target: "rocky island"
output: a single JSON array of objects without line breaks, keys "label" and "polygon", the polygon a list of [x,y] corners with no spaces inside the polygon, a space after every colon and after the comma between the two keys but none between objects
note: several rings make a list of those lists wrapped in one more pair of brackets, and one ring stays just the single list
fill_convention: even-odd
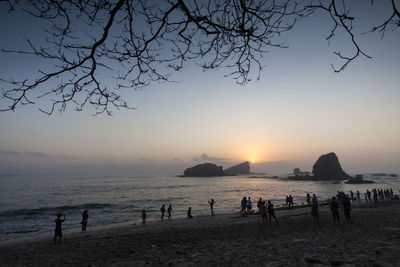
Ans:
[{"label": "rocky island", "polygon": [[187,168],[184,172],[183,178],[184,177],[204,177],[227,176],[232,176],[239,175],[250,174],[250,165],[247,161],[234,166],[233,166],[229,168],[224,171],[222,166],[217,166],[216,164],[210,163],[199,164],[193,167]]},{"label": "rocky island", "polygon": [[193,167],[189,168],[187,168],[184,172],[184,176],[191,177],[207,177],[220,176],[224,176],[224,174],[223,167],[212,163],[206,163],[202,164],[199,164]]},{"label": "rocky island", "polygon": [[334,152],[333,152],[320,156],[313,166],[312,175],[298,175],[287,177],[287,179],[292,180],[297,180],[302,181],[300,180],[316,181],[320,180],[329,181],[339,181],[348,179],[351,177],[346,173],[345,173],[340,164],[338,158]]},{"label": "rocky island", "polygon": [[229,168],[224,171],[225,175],[230,175],[228,176],[235,175],[243,175],[250,174],[250,165],[248,161],[241,163],[237,165],[233,166]]}]

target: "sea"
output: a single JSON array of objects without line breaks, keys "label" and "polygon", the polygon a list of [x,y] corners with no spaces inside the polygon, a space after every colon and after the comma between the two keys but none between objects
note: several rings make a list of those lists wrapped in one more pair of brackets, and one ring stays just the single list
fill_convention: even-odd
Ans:
[{"label": "sea", "polygon": [[79,231],[82,211],[87,209],[89,213],[88,231],[92,227],[98,227],[121,223],[129,223],[136,224],[140,223],[142,209],[146,209],[148,221],[160,221],[160,206],[172,204],[173,211],[172,218],[182,218],[186,216],[188,207],[192,207],[192,216],[210,215],[208,200],[215,199],[214,210],[216,214],[239,212],[241,198],[250,196],[255,204],[259,198],[270,200],[277,206],[284,205],[286,195],[292,195],[295,205],[305,203],[307,193],[316,194],[320,200],[328,199],[341,190],[348,194],[351,189],[354,193],[359,190],[363,200],[365,190],[392,188],[395,194],[399,194],[400,186],[400,177],[392,177],[388,175],[379,175],[365,174],[364,179],[376,181],[374,184],[347,184],[343,182],[315,181],[293,181],[277,178],[252,178],[248,176],[204,177],[149,176],[67,176],[63,175],[45,176],[0,176],[0,242],[41,234],[54,231],[54,220],[57,213],[66,213],[66,220],[63,225],[63,229],[75,229]]}]

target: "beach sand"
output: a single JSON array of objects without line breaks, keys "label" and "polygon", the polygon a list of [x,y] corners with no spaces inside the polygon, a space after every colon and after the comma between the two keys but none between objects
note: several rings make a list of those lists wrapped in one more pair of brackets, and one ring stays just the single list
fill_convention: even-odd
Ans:
[{"label": "beach sand", "polygon": [[213,216],[198,216],[191,220],[185,219],[151,223],[144,225],[122,225],[93,230],[89,224],[87,233],[73,233],[65,231],[62,245],[54,245],[52,234],[31,240],[8,242],[0,244],[0,266],[59,266],[63,265],[76,266],[151,266],[155,265],[174,266],[343,266],[400,266],[400,201],[383,201],[376,203],[353,205],[352,215],[354,224],[346,224],[342,211],[340,224],[334,226],[327,206],[320,207],[320,227],[313,227],[309,207],[275,211],[279,222],[265,225],[259,215],[241,216],[237,214],[226,214]]}]

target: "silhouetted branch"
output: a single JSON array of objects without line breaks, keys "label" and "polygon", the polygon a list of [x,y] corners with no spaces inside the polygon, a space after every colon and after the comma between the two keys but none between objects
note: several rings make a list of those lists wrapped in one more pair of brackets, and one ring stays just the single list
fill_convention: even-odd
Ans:
[{"label": "silhouetted branch", "polygon": [[[340,72],[352,61],[361,55],[368,57],[360,48],[354,35],[352,23],[354,19],[342,0],[339,6],[335,0],[260,0],[256,1],[242,0],[110,0],[28,0],[21,3],[17,0],[0,0],[0,6],[5,2],[10,11],[20,9],[47,24],[47,40],[36,44],[31,40],[27,40],[27,50],[2,49],[2,53],[15,53],[35,56],[44,60],[46,70],[39,70],[36,78],[17,81],[13,79],[1,79],[3,96],[7,103],[3,111],[16,109],[19,105],[34,104],[33,98],[50,98],[50,107],[40,110],[50,115],[56,110],[64,111],[70,103],[79,112],[89,105],[96,109],[96,114],[102,113],[111,114],[113,110],[121,108],[131,108],[121,96],[123,89],[129,88],[138,90],[157,81],[170,81],[172,72],[181,70],[187,61],[194,61],[205,70],[210,70],[223,67],[229,70],[226,76],[232,77],[238,84],[247,84],[254,76],[259,79],[262,68],[261,56],[271,48],[284,48],[288,47],[280,40],[281,34],[291,30],[298,20],[312,13],[316,10],[321,10],[330,16],[334,25],[327,39],[333,38],[338,28],[343,29],[350,38],[355,50],[354,54],[348,55],[335,51],[336,55],[345,62],[342,66],[333,70]],[[399,13],[394,0],[392,0],[393,14],[382,24],[370,30],[385,32],[399,22]]]}]

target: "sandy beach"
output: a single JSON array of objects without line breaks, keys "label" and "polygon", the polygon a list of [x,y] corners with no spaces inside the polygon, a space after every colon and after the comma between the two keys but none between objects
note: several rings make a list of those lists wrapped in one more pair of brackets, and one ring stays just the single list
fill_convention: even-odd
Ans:
[{"label": "sandy beach", "polygon": [[142,266],[146,265],[183,266],[327,266],[400,266],[400,201],[383,201],[378,203],[354,204],[352,212],[353,224],[347,224],[341,211],[341,222],[337,225],[333,224],[328,206],[320,206],[320,226],[313,227],[309,207],[275,211],[279,222],[265,225],[258,215],[242,216],[238,214],[227,214],[196,217],[192,220],[184,219],[149,223],[145,225],[121,225],[98,229],[90,228],[90,223],[86,233],[65,231],[62,245],[54,245],[52,233],[33,240],[15,240],[0,244],[0,266],[7,266]]}]

